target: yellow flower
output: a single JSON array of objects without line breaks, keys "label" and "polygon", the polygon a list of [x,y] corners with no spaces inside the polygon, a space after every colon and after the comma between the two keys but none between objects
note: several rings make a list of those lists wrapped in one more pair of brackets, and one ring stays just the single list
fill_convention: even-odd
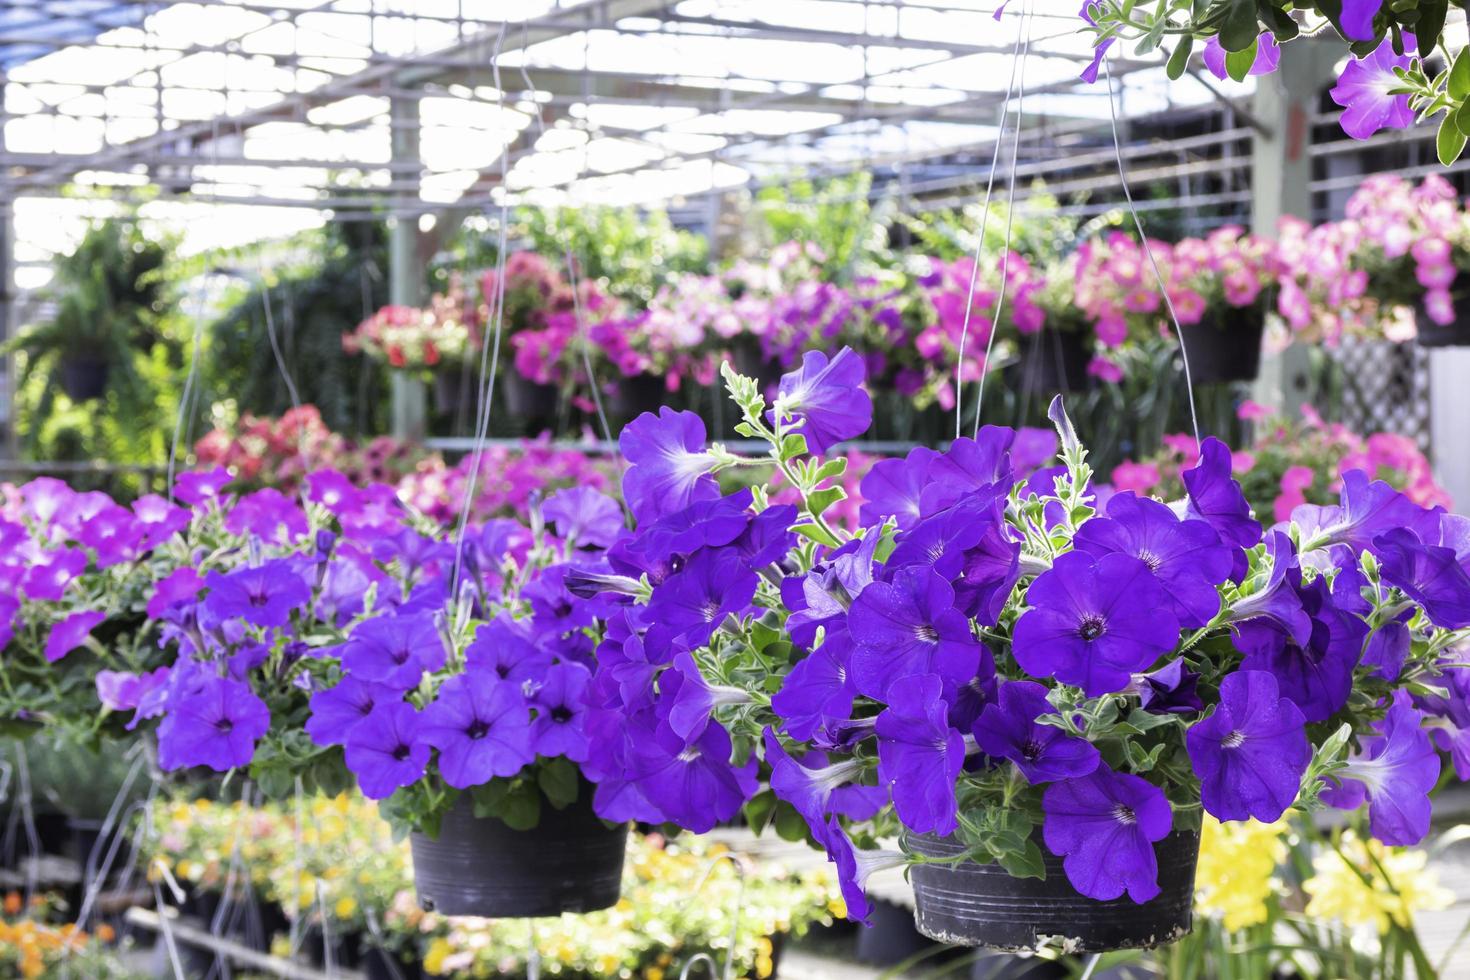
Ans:
[{"label": "yellow flower", "polygon": [[844,899],[840,896],[832,896],[827,903],[827,908],[829,912],[834,918],[843,919],[847,918],[847,909]]},{"label": "yellow flower", "polygon": [[345,895],[337,899],[334,909],[336,916],[340,919],[347,919],[352,917],[356,913],[358,906],[356,899],[350,895]]},{"label": "yellow flower", "polygon": [[1335,918],[1349,926],[1373,926],[1380,935],[1389,931],[1391,921],[1409,927],[1414,912],[1445,909],[1454,901],[1453,893],[1441,887],[1436,874],[1426,868],[1428,853],[1417,849],[1386,847],[1376,840],[1363,841],[1350,832],[1345,832],[1340,843],[1341,854],[1336,850],[1325,851],[1313,860],[1315,875],[1304,883],[1305,890],[1311,897],[1305,912],[1312,917]]},{"label": "yellow flower", "polygon": [[442,974],[444,967],[444,961],[453,953],[453,949],[449,942],[444,937],[438,937],[431,942],[423,962],[424,971],[435,976]]},{"label": "yellow flower", "polygon": [[1273,873],[1286,856],[1287,848],[1282,836],[1287,826],[1282,820],[1269,824],[1247,821],[1222,824],[1207,814],[1203,821],[1200,852],[1195,881],[1196,898],[1200,911],[1221,919],[1226,929],[1233,931],[1264,922],[1269,916],[1267,901],[1274,888]]}]

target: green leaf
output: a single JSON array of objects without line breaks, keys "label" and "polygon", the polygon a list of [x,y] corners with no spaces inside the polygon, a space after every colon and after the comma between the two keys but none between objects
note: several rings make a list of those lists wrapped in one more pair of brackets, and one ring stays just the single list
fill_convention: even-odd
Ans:
[{"label": "green leaf", "polygon": [[800,433],[792,433],[783,437],[780,448],[780,452],[782,460],[791,460],[806,454],[807,450],[807,445],[804,435]]},{"label": "green leaf", "polygon": [[1027,839],[1020,851],[1009,851],[1002,855],[997,855],[997,861],[1012,877],[1046,879],[1045,867],[1042,853],[1034,840]]},{"label": "green leaf", "polygon": [[534,828],[540,820],[541,795],[532,784],[518,780],[502,802],[499,815],[506,825],[516,830],[528,830]]},{"label": "green leaf", "polygon": [[510,782],[502,778],[496,778],[471,790],[474,815],[482,818],[498,816],[510,788]]},{"label": "green leaf", "polygon": [[1470,136],[1470,101],[1466,101],[1456,109],[1450,111],[1450,115],[1453,119],[1456,127],[1462,135]]},{"label": "green leaf", "polygon": [[804,523],[794,526],[791,530],[797,534],[808,539],[829,547],[839,547],[842,543],[819,525],[812,523]]},{"label": "green leaf", "polygon": [[1300,27],[1294,19],[1284,10],[1277,6],[1269,0],[1258,0],[1257,7],[1257,12],[1259,20],[1268,27],[1279,42],[1289,41],[1299,36],[1300,32]]},{"label": "green leaf", "polygon": [[1255,61],[1259,44],[1259,38],[1255,38],[1249,47],[1241,50],[1227,53],[1225,60],[1225,65],[1228,76],[1236,82],[1241,82],[1246,78]]},{"label": "green leaf", "polygon": [[1255,0],[1230,0],[1230,7],[1220,28],[1219,37],[1220,43],[1227,53],[1241,51],[1249,47],[1255,42],[1259,32]]},{"label": "green leaf", "polygon": [[744,804],[743,809],[747,824],[752,831],[758,835],[770,824],[775,814],[778,802],[773,792],[768,789],[759,793]]},{"label": "green leaf", "polygon": [[813,482],[818,484],[822,481],[840,476],[846,471],[847,461],[846,457],[838,457],[824,461],[813,477]]},{"label": "green leaf", "polygon": [[785,840],[793,842],[803,842],[807,840],[809,829],[804,817],[789,804],[783,801],[779,803],[775,811],[774,828],[778,836]]},{"label": "green leaf", "polygon": [[[1432,51],[1442,38],[1449,7],[1449,0],[1419,0],[1417,8],[1418,19],[1414,24],[1414,31],[1420,52]],[[1464,49],[1456,59],[1457,63],[1464,60]],[[1466,82],[1470,84],[1470,70],[1467,70]],[[1466,94],[1470,94],[1470,88],[1466,88]]]},{"label": "green leaf", "polygon": [[580,788],[580,777],[578,767],[563,756],[552,759],[542,761],[537,776],[537,782],[542,792],[554,809],[561,810],[577,800]]},{"label": "green leaf", "polygon": [[1447,87],[1448,94],[1457,102],[1464,101],[1470,94],[1470,45],[1461,50],[1455,59],[1448,73]]},{"label": "green leaf", "polygon": [[830,487],[811,492],[807,498],[810,511],[816,515],[820,515],[837,502],[846,498],[848,494],[840,487]]},{"label": "green leaf", "polygon": [[1443,166],[1448,166],[1454,163],[1460,156],[1466,146],[1467,136],[1456,126],[1455,115],[1446,114],[1439,128],[1436,140],[1438,159]]},{"label": "green leaf", "polygon": [[1166,72],[1168,79],[1177,80],[1185,73],[1192,51],[1194,40],[1193,35],[1184,35],[1177,44],[1166,65]]}]

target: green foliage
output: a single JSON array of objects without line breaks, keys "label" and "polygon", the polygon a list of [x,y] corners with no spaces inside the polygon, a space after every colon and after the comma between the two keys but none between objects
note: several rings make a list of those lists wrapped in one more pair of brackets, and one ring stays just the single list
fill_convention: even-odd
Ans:
[{"label": "green foliage", "polygon": [[881,249],[884,233],[869,201],[872,174],[860,173],[818,183],[810,180],[796,180],[783,185],[763,188],[755,197],[756,208],[763,223],[767,244],[791,242],[812,243],[826,256],[820,267],[824,278],[834,282],[848,281],[864,259],[872,258]]},{"label": "green foliage", "polygon": [[[99,820],[104,818],[123,789],[134,760],[126,745],[108,742],[92,745],[61,731],[49,730],[27,741],[24,746],[33,792],[36,798],[47,801],[60,812],[77,819]],[[129,803],[143,798],[147,791],[148,779],[145,772],[133,780],[119,813]]]},{"label": "green foliage", "polygon": [[[244,261],[250,283],[235,290],[226,302],[226,310],[208,328],[204,397],[200,407],[206,412],[212,403],[232,403],[233,412],[277,416],[292,407],[291,395],[271,346],[271,327],[302,403],[316,405],[327,427],[336,432],[356,434],[383,432],[387,426],[382,370],[367,358],[351,358],[342,350],[342,335],[387,302],[387,264],[384,228],[378,223],[331,224],[321,235],[304,241],[310,253],[307,261],[273,269],[247,257]],[[257,274],[256,264],[268,267]]]}]

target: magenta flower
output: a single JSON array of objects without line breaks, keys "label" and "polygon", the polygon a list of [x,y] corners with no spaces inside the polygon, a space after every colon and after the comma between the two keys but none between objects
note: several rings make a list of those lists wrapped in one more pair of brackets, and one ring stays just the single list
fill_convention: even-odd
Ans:
[{"label": "magenta flower", "polygon": [[92,629],[106,619],[106,614],[98,611],[78,611],[72,613],[51,628],[44,649],[45,659],[49,662],[56,662],[83,644],[89,636]]},{"label": "magenta flower", "polygon": [[[804,353],[800,369],[782,376],[777,402],[778,410],[803,423],[795,431],[804,435],[808,453],[819,455],[841,441],[860,435],[868,429],[872,419],[872,405],[870,397],[862,387],[866,372],[862,358],[845,346],[831,361],[822,351],[812,350]],[[767,415],[774,424],[776,414],[774,410]]]},{"label": "magenta flower", "polygon": [[29,565],[21,579],[21,590],[29,599],[55,601],[62,599],[67,586],[86,569],[88,562],[86,554],[78,549],[65,549],[58,551],[42,552],[46,557]]},{"label": "magenta flower", "polygon": [[879,715],[875,728],[878,737],[879,781],[890,786],[895,808],[904,825],[913,832],[949,835],[957,827],[956,779],[965,761],[964,739],[947,724],[948,705],[941,699],[943,685],[937,674],[898,677],[888,688],[888,707]]},{"label": "magenta flower", "polygon": [[1043,838],[1049,851],[1063,858],[1063,867],[1070,883],[1081,895],[1098,900],[1118,899],[1125,891],[1134,902],[1143,903],[1158,895],[1157,862],[1153,844],[1168,835],[1173,825],[1170,805],[1162,791],[1141,777],[1116,772],[1101,763],[1091,774],[1051,785],[1043,795]]},{"label": "magenta flower", "polygon": [[431,753],[430,745],[420,735],[421,715],[414,708],[402,701],[378,706],[368,718],[354,729],[346,742],[344,757],[347,768],[356,775],[362,793],[370,799],[385,799],[400,787],[412,784],[424,775]]},{"label": "magenta flower", "polygon": [[1028,609],[1018,618],[1013,635],[1013,652],[1018,664],[1034,677],[1048,676],[1082,688],[1089,698],[1126,689],[1134,673],[1145,670],[1177,645],[1180,629],[1170,599],[1143,561],[1124,554],[1108,554],[1099,559],[1078,550],[1059,556],[1050,570],[1037,577],[1027,591]]},{"label": "magenta flower", "polygon": [[265,488],[238,499],[225,516],[224,527],[232,533],[239,535],[252,535],[270,543],[287,543],[306,534],[308,530],[307,518],[297,504],[273,488]]},{"label": "magenta flower", "polygon": [[526,699],[517,687],[485,674],[464,674],[451,677],[442,685],[435,700],[425,708],[417,729],[417,738],[438,750],[440,771],[446,783],[457,788],[466,789],[489,782],[492,778],[514,776],[537,755],[531,746],[531,719]]},{"label": "magenta flower", "polygon": [[1305,731],[1305,719],[1299,707],[1279,695],[1275,679],[1264,671],[1240,670],[1224,678],[1220,685],[1220,701],[1212,715],[1188,729],[1186,740],[1188,754],[1201,783],[1201,795],[1204,809],[1221,821],[1253,819],[1269,823],[1279,818],[1295,801],[1312,753]]},{"label": "magenta flower", "polygon": [[218,501],[224,488],[232,482],[233,478],[225,467],[217,467],[209,472],[193,472],[181,474],[176,479],[172,494],[189,506],[203,508],[206,504]]},{"label": "magenta flower", "polygon": [[[1395,68],[1407,69],[1412,61],[1408,55],[1398,55],[1394,52],[1392,37],[1385,37],[1382,43],[1369,55],[1363,58],[1352,58],[1329,93],[1333,101],[1344,108],[1341,118],[1342,129],[1353,139],[1365,139],[1382,129],[1402,129],[1413,125],[1414,119],[1407,94],[1391,94],[1389,90],[1402,84],[1394,72]],[[1405,34],[1406,45],[1412,36]],[[1348,4],[1344,4],[1345,16]]]}]

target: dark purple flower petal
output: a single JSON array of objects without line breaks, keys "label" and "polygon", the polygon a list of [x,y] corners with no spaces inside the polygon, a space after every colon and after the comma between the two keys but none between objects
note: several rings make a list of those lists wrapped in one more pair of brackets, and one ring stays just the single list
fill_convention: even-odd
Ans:
[{"label": "dark purple flower petal", "polygon": [[390,686],[360,679],[351,675],[343,677],[334,687],[319,691],[312,695],[309,702],[310,714],[303,727],[316,745],[342,745],[355,728],[366,719],[377,706],[402,700],[402,692]]},{"label": "dark purple flower petal", "polygon": [[166,770],[202,766],[221,772],[248,766],[253,759],[256,741],[264,735],[270,724],[270,714],[264,702],[242,681],[217,677],[203,677],[172,705],[158,731],[160,766]]},{"label": "dark purple flower petal", "polygon": [[849,348],[844,347],[831,361],[822,351],[810,350],[803,355],[801,368],[781,377],[776,409],[767,414],[774,424],[777,410],[803,424],[794,430],[804,436],[809,454],[820,455],[837,443],[863,434],[872,422],[872,404],[869,395],[862,387],[866,372],[862,359]]},{"label": "dark purple flower petal", "polygon": [[885,701],[889,687],[901,678],[932,673],[959,685],[977,675],[981,650],[964,615],[954,608],[954,589],[931,568],[922,565],[898,570],[891,582],[873,582],[856,597],[849,615],[849,628],[855,644],[850,671],[858,692]]},{"label": "dark purple flower petal", "polygon": [[362,622],[354,628],[342,650],[342,663],[347,671],[364,680],[382,683],[405,691],[418,684],[424,672],[438,670],[446,660],[444,642],[431,614],[420,613],[411,615],[381,616]]},{"label": "dark purple flower petal", "polygon": [[1115,772],[1102,763],[1090,774],[1051,785],[1043,795],[1043,838],[1050,852],[1062,857],[1068,880],[1081,895],[1098,900],[1113,900],[1125,893],[1138,904],[1158,896],[1157,861],[1153,844],[1168,835],[1172,826],[1172,812],[1163,792],[1141,777]]},{"label": "dark purple flower petal", "polygon": [[52,627],[48,634],[44,649],[45,659],[49,662],[56,662],[85,643],[92,630],[106,619],[106,614],[99,611],[84,610],[71,613]]},{"label": "dark purple flower petal", "polygon": [[1188,493],[1188,516],[1203,520],[1216,530],[1222,540],[1241,548],[1252,548],[1262,537],[1261,525],[1254,518],[1242,490],[1231,474],[1232,457],[1229,449],[1217,438],[1209,437],[1201,443],[1199,460],[1193,468],[1180,474]]},{"label": "dark purple flower petal", "polygon": [[[1388,90],[1401,84],[1393,68],[1408,68],[1411,62],[1409,55],[1399,56],[1393,51],[1393,38],[1386,37],[1373,53],[1363,58],[1353,57],[1342,71],[1335,86],[1328,92],[1333,101],[1344,108],[1340,121],[1344,132],[1354,139],[1366,139],[1381,129],[1402,129],[1413,125],[1414,117],[1407,94],[1390,94]],[[1406,44],[1410,35],[1405,35]]]},{"label": "dark purple flower petal", "polygon": [[453,676],[441,685],[435,700],[425,708],[419,723],[417,737],[439,751],[438,767],[447,785],[463,789],[485,784],[493,778],[514,776],[537,755],[531,747],[531,721],[527,700],[516,686],[487,673],[472,673]]},{"label": "dark purple flower petal", "polygon": [[718,485],[710,473],[716,461],[705,450],[706,431],[702,420],[692,412],[678,412],[664,406],[657,416],[645,413],[625,426],[619,438],[620,451],[630,465],[622,479],[623,496],[640,526],[681,510],[697,500],[711,499],[720,495]]},{"label": "dark purple flower petal", "polygon": [[1266,823],[1277,820],[1295,801],[1312,754],[1305,732],[1305,719],[1298,706],[1280,696],[1275,678],[1261,671],[1240,670],[1221,680],[1220,701],[1211,715],[1188,729],[1186,748],[1201,785],[1203,808],[1221,821],[1253,819]]},{"label": "dark purple flower petal", "polygon": [[1372,835],[1383,843],[1396,846],[1415,846],[1428,834],[1431,812],[1430,793],[1439,781],[1440,761],[1427,733],[1422,729],[1423,719],[1406,690],[1397,690],[1386,717],[1375,726],[1376,733],[1361,739],[1361,750],[1351,758],[1341,776],[1341,787],[1324,789],[1322,801],[1341,808],[1356,808],[1366,798]]},{"label": "dark purple flower petal", "polygon": [[997,703],[986,706],[972,730],[978,745],[987,755],[1012,761],[1032,785],[1086,775],[1098,766],[1101,757],[1093,745],[1054,726],[1037,724],[1035,718],[1056,711],[1046,698],[1046,688],[1039,684],[1025,681],[1011,681],[1000,684]]},{"label": "dark purple flower petal", "polygon": [[571,541],[578,547],[605,548],[611,545],[625,529],[622,511],[615,500],[590,487],[578,486],[559,490],[551,494],[542,506],[543,517],[563,540]]},{"label": "dark purple flower petal", "polygon": [[882,459],[874,464],[860,482],[860,492],[864,501],[859,512],[860,521],[865,528],[875,526],[892,516],[901,530],[913,526],[920,518],[920,495],[927,482],[930,463],[940,454],[926,447],[915,447],[902,459]]},{"label": "dark purple flower petal", "polygon": [[412,784],[424,776],[431,752],[430,745],[420,737],[421,715],[408,704],[400,702],[379,705],[365,721],[354,728],[346,741],[344,757],[347,768],[357,776],[360,791],[370,799],[384,799],[401,787]]},{"label": "dark purple flower petal", "polygon": [[879,780],[889,786],[897,814],[909,831],[950,835],[958,825],[955,781],[964,764],[965,753],[963,737],[948,726],[948,707],[942,699],[942,681],[937,674],[898,677],[888,688],[888,707],[879,715],[875,729],[878,736]]}]

